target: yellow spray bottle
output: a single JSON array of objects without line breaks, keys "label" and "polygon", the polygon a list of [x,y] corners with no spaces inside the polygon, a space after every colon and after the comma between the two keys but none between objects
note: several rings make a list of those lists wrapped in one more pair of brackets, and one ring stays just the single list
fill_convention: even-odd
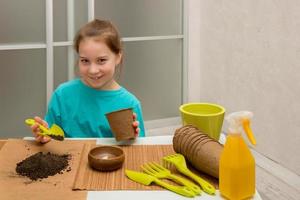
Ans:
[{"label": "yellow spray bottle", "polygon": [[221,195],[229,199],[234,200],[239,200],[248,198],[254,195],[255,191],[255,161],[250,151],[241,134],[244,129],[250,141],[254,146],[256,142],[250,127],[250,120],[253,116],[252,112],[246,111],[242,111],[229,114],[226,119],[229,124],[228,134],[226,140],[223,150],[221,154],[219,166],[219,187]]}]

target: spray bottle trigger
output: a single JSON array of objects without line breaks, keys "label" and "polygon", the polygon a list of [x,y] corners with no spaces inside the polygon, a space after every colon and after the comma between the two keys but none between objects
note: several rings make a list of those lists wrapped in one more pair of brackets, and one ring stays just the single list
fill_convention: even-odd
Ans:
[{"label": "spray bottle trigger", "polygon": [[256,145],[256,141],[253,133],[250,127],[250,120],[248,119],[244,119],[242,125],[243,123],[243,127],[246,133],[248,138],[253,145]]}]

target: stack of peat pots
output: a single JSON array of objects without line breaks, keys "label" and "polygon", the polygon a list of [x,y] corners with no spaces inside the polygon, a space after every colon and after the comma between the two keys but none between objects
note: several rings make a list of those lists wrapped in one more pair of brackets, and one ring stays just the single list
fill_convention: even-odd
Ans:
[{"label": "stack of peat pots", "polygon": [[217,178],[219,177],[219,161],[221,152],[224,146],[217,141],[211,138],[207,135],[201,132],[195,127],[191,125],[186,125],[176,130],[173,139],[173,147],[176,152],[181,154],[198,170],[206,173]]}]

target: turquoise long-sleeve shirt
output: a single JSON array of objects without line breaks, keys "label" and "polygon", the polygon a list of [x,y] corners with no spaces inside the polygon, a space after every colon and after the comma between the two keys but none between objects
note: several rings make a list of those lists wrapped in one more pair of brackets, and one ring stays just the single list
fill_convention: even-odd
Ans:
[{"label": "turquoise long-sleeve shirt", "polygon": [[122,109],[131,108],[137,115],[137,119],[139,122],[140,131],[139,136],[144,137],[145,133],[144,124],[142,114],[141,104],[137,98],[123,87],[117,90],[104,91],[102,90],[97,90],[87,86],[79,78],[71,81],[61,84],[54,92],[50,101],[45,118],[50,127],[54,123],[63,128],[66,137],[80,137],[84,138],[89,137],[95,137],[99,138],[104,137],[113,137],[109,124],[104,114]]}]

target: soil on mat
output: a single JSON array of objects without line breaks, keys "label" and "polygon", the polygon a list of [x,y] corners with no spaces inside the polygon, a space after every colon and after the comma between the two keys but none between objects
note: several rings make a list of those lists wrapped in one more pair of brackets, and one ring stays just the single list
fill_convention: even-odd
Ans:
[{"label": "soil on mat", "polygon": [[35,154],[18,163],[17,164],[16,168],[16,172],[21,175],[29,178],[32,180],[47,178],[48,176],[52,176],[58,173],[62,174],[65,169],[67,172],[71,170],[70,166],[67,170],[67,168],[69,165],[69,160],[71,159],[71,155],[68,154],[62,155],[53,154],[49,152],[45,153],[41,152],[39,152]]}]

